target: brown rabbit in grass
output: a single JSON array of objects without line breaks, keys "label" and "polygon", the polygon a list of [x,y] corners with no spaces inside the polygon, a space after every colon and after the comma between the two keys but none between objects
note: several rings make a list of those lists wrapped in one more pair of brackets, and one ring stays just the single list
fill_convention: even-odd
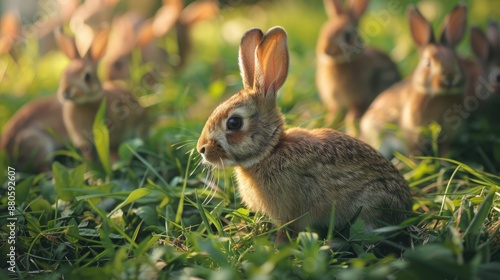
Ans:
[{"label": "brown rabbit in grass", "polygon": [[475,96],[482,101],[483,107],[479,110],[479,114],[486,107],[487,113],[490,113],[496,116],[499,116],[498,110],[500,102],[500,28],[496,22],[489,22],[487,29],[487,35],[477,27],[473,27],[471,30],[471,47],[482,69],[482,75],[476,80],[475,89]]},{"label": "brown rabbit in grass", "polygon": [[358,23],[368,5],[369,0],[350,0],[348,8],[342,5],[343,0],[323,0],[330,20],[325,23],[321,30],[317,45],[317,64],[316,83],[321,99],[328,108],[327,122],[331,123],[337,117],[346,113],[345,118],[348,134],[357,135],[356,123],[378,94],[401,79],[400,75],[396,65],[387,55],[375,49],[363,45],[358,30]]},{"label": "brown rabbit in grass", "polygon": [[[420,61],[411,77],[407,80],[400,82],[379,95],[369,108],[360,122],[361,138],[377,148],[387,157],[391,157],[394,151],[407,152],[414,154],[419,154],[428,152],[420,130],[435,121],[443,128],[442,148],[446,149],[448,142],[458,131],[459,127],[458,123],[452,120],[453,106],[462,104],[464,99],[466,79],[460,65],[460,61],[453,48],[460,41],[464,34],[466,25],[466,6],[459,5],[451,11],[443,29],[440,42],[436,41],[430,24],[421,14],[415,6],[410,7],[409,12],[410,28],[413,39],[419,48]],[[399,126],[407,143],[386,128],[388,124],[394,124]]]},{"label": "brown rabbit in grass", "polygon": [[62,118],[62,106],[58,101],[56,96],[46,98],[32,101],[28,103],[18,110],[9,120],[5,126],[0,141],[0,148],[6,152],[10,160],[10,164],[16,168],[19,172],[45,172],[51,170],[52,154],[56,151],[64,148],[65,144],[69,142],[69,137]]},{"label": "brown rabbit in grass", "polygon": [[[281,27],[274,27],[264,35],[260,29],[253,29],[246,32],[241,41],[239,53],[239,64],[244,88],[216,108],[207,121],[197,144],[197,149],[205,162],[219,168],[234,166],[239,190],[243,202],[250,210],[262,212],[280,225],[291,222],[289,226],[293,231],[301,231],[308,225],[321,228],[328,227],[331,210],[335,207],[335,227],[346,225],[361,207],[360,218],[364,220],[367,230],[401,223],[410,207],[411,196],[406,181],[390,162],[374,149],[365,143],[340,132],[330,129],[309,130],[298,128],[285,129],[284,117],[277,105],[277,94],[287,77],[289,60],[286,33]],[[277,242],[286,240],[285,231],[278,231]]]},{"label": "brown rabbit in grass", "polygon": [[106,112],[104,120],[109,132],[111,160],[116,160],[118,145],[125,140],[136,137],[145,138],[150,124],[145,110],[138,102],[130,91],[111,82],[101,83],[97,75],[97,68],[99,60],[105,51],[108,38],[108,30],[104,30],[96,36],[90,48],[85,55],[79,56],[74,40],[61,32],[57,32],[57,40],[61,49],[71,60],[64,72],[59,85],[58,94],[61,102],[64,122],[69,135],[74,145],[88,158],[94,158],[95,154],[94,138],[99,139],[99,137],[94,137],[93,130],[93,123],[98,109],[102,101],[106,100]]}]

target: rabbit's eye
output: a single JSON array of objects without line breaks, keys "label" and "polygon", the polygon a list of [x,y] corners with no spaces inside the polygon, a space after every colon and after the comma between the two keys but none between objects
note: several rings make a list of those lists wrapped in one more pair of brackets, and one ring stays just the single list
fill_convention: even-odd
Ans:
[{"label": "rabbit's eye", "polygon": [[228,130],[238,130],[242,128],[243,124],[243,120],[241,117],[235,116],[236,117],[231,117],[227,120],[226,125]]},{"label": "rabbit's eye", "polygon": [[87,82],[87,84],[91,82],[92,78],[91,74],[87,72],[86,74],[85,72],[84,80],[86,84]]}]

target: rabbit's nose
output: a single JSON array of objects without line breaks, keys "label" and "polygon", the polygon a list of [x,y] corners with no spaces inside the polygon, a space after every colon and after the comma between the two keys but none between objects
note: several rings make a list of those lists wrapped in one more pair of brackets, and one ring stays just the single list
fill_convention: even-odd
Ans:
[{"label": "rabbit's nose", "polygon": [[200,136],[200,137],[197,142],[196,149],[200,155],[201,155],[204,159],[207,151],[208,142],[205,137],[205,136],[203,132],[202,133]]},{"label": "rabbit's nose", "polygon": [[198,146],[197,149],[199,153],[203,156],[205,155],[206,149],[206,145],[200,145],[202,146]]},{"label": "rabbit's nose", "polygon": [[206,147],[204,146],[202,146],[198,148],[198,151],[201,156],[203,160],[206,160]]}]

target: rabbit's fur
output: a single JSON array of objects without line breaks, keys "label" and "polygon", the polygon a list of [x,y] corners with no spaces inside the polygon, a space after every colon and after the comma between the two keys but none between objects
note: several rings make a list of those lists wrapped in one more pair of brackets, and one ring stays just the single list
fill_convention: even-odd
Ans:
[{"label": "rabbit's fur", "polygon": [[[466,77],[460,66],[460,61],[453,48],[461,39],[465,31],[466,21],[466,6],[458,5],[450,14],[447,20],[439,43],[435,40],[430,23],[424,18],[415,6],[410,7],[409,11],[410,27],[413,39],[419,48],[420,61],[413,73],[407,80],[402,81],[380,94],[367,111],[360,122],[361,138],[380,150],[387,157],[391,157],[394,151],[416,154],[429,153],[428,148],[422,136],[422,127],[426,127],[433,122],[440,124],[444,133],[440,141],[444,153],[450,140],[459,131],[461,122],[453,121],[451,115],[454,105],[462,105],[465,94]],[[399,126],[406,142],[386,128],[388,124],[395,124]]]},{"label": "rabbit's fur", "polygon": [[83,56],[78,55],[73,39],[64,34],[57,32],[57,37],[60,48],[71,60],[64,72],[59,85],[58,95],[62,104],[63,118],[69,135],[74,145],[81,150],[84,155],[91,159],[95,157],[95,147],[94,142],[100,139],[93,134],[93,123],[100,104],[105,98],[106,104],[105,123],[109,131],[111,160],[116,160],[118,145],[125,140],[136,137],[145,138],[150,124],[145,110],[138,102],[130,91],[112,82],[101,83],[97,75],[97,65],[104,52],[107,42],[108,31],[105,30],[98,34],[87,53]]},{"label": "rabbit's fur", "polygon": [[69,137],[62,118],[62,106],[58,101],[56,96],[35,100],[26,104],[13,115],[5,126],[0,141],[0,149],[5,150],[11,162],[10,164],[18,170],[22,172],[45,172],[51,170],[52,153],[65,147],[66,142],[69,142]]},{"label": "rabbit's fur", "polygon": [[323,0],[330,19],[322,26],[317,45],[317,64],[316,83],[321,99],[328,109],[327,123],[331,123],[335,118],[345,114],[345,122],[349,134],[357,135],[356,123],[379,93],[401,79],[400,75],[396,65],[387,55],[378,50],[363,45],[361,38],[358,32],[358,23],[368,5],[369,0],[350,0],[348,6],[343,6],[342,0]]},{"label": "rabbit's fur", "polygon": [[[286,35],[282,28],[276,27],[269,30],[265,35],[258,29],[248,30],[242,39],[239,54],[239,64],[244,86],[242,90],[217,107],[207,121],[197,144],[197,149],[207,163],[218,167],[235,166],[238,188],[243,202],[251,211],[259,211],[269,216],[279,225],[290,222],[290,228],[296,231],[302,230],[307,226],[328,227],[331,210],[335,206],[335,226],[345,226],[361,207],[360,218],[364,220],[367,230],[400,223],[410,209],[411,196],[406,181],[390,162],[370,146],[343,133],[330,129],[307,130],[299,128],[285,129],[284,117],[277,106],[277,92],[286,80],[289,60]],[[279,231],[276,241],[284,241],[284,231]]]}]

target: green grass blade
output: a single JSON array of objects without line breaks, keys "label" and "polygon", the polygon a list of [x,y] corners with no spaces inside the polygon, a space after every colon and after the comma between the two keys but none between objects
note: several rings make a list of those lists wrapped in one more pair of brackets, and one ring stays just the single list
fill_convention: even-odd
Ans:
[{"label": "green grass blade", "polygon": [[154,244],[160,239],[160,236],[158,235],[154,235],[156,236],[153,236],[149,239],[145,239],[137,246],[139,247],[135,249],[135,256],[138,257],[143,255],[146,254],[147,250],[148,250],[155,245]]},{"label": "green grass blade", "polygon": [[474,216],[472,220],[464,234],[464,237],[468,235],[469,234],[478,234],[484,222],[487,218],[490,211],[492,207],[493,201],[495,194],[496,189],[495,187],[491,187],[490,191],[483,202],[481,204],[477,212]]},{"label": "green grass blade", "polygon": [[72,187],[70,184],[69,173],[67,169],[61,164],[59,162],[55,162],[52,166],[52,170],[54,178],[54,183],[56,191],[59,197],[59,199],[66,201],[71,201],[74,199],[74,195],[72,191],[67,190],[67,189]]},{"label": "green grass blade", "polygon": [[129,243],[131,247],[135,248],[138,246],[136,242],[127,234],[119,227],[112,221],[108,218],[104,212],[95,205],[92,201],[88,201],[89,205],[91,208],[93,210],[110,226]]},{"label": "green grass blade", "polygon": [[190,154],[189,155],[185,172],[184,181],[183,179],[182,192],[181,190],[180,197],[178,207],[176,215],[175,220],[176,223],[180,224],[181,218],[182,216],[185,198],[185,193],[187,185],[189,174],[190,167],[192,155],[194,150],[191,150]]},{"label": "green grass blade", "polygon": [[204,209],[201,203],[197,194],[196,192],[195,194],[196,202],[198,210],[200,214],[202,220],[205,225],[206,228],[208,233],[213,236],[214,234],[207,217]]},{"label": "green grass blade", "polygon": [[15,201],[17,205],[19,205],[27,200],[30,190],[31,186],[32,186],[34,181],[34,177],[30,177],[18,183],[15,187]]},{"label": "green grass blade", "polygon": [[140,188],[131,192],[126,199],[115,207],[108,215],[108,217],[112,215],[117,211],[123,207],[147,195],[151,193],[153,191],[152,190],[144,188]]},{"label": "green grass blade", "polygon": [[149,170],[155,175],[164,186],[169,186],[169,185],[165,180],[150,163],[145,159],[138,154],[132,147],[127,144],[126,146],[134,156],[140,160],[148,169]]},{"label": "green grass blade", "polygon": [[460,165],[456,167],[447,184],[444,192],[441,205],[440,210],[438,214],[439,215],[441,215],[443,211],[445,205],[445,201],[448,194],[448,191],[450,187],[454,177],[455,177],[456,173],[460,170],[461,166],[462,165]]},{"label": "green grass blade", "polygon": [[112,177],[111,163],[110,156],[110,148],[109,131],[105,123],[106,104],[106,100],[103,99],[97,113],[94,121],[93,126],[94,141],[98,156],[107,176]]}]

